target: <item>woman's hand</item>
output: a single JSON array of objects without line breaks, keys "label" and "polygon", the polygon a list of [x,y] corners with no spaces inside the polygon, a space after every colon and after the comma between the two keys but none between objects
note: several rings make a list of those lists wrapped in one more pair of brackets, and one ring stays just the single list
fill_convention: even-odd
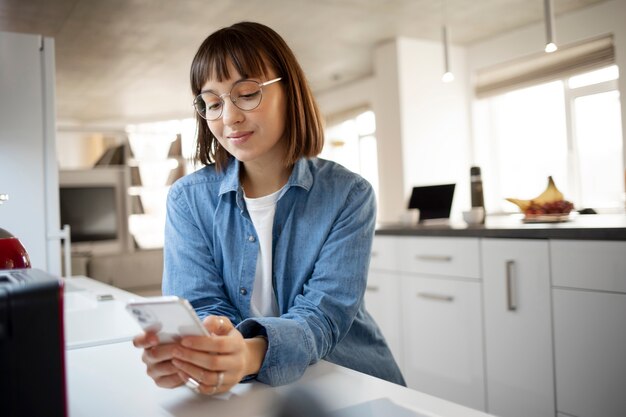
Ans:
[{"label": "woman's hand", "polygon": [[[227,391],[240,382],[245,376],[258,373],[264,358],[267,347],[267,342],[265,338],[244,339],[241,334],[226,317],[210,316],[204,320],[203,324],[211,336],[192,336],[184,337],[179,344],[175,344],[171,350],[164,348],[162,352],[158,353],[159,358],[165,358],[166,363],[154,367],[153,373],[160,376],[165,384],[174,384],[179,385],[191,378],[200,384],[196,391],[210,395]],[[170,364],[178,371],[177,378],[172,377]]]},{"label": "woman's hand", "polygon": [[147,365],[147,373],[155,382],[159,387],[168,388],[173,388],[184,384],[186,380],[181,378],[177,368],[172,364],[173,352],[178,344],[159,344],[158,338],[155,333],[146,333],[133,338],[134,347],[143,348],[142,361]]}]

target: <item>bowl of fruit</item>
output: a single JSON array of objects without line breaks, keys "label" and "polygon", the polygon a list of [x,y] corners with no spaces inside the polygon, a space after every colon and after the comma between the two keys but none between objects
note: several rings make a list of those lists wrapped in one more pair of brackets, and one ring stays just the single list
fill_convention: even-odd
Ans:
[{"label": "bowl of fruit", "polygon": [[525,200],[510,198],[505,199],[518,206],[524,215],[523,221],[527,223],[546,222],[561,222],[571,220],[571,212],[573,209],[573,204],[569,201],[564,199],[563,194],[559,191],[554,182],[551,176],[548,179],[548,185],[545,191],[533,199],[529,200]]}]

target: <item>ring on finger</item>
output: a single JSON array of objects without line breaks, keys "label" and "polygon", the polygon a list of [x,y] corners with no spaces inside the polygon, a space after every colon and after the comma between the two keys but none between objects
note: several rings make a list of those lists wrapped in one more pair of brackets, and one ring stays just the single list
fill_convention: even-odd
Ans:
[{"label": "ring on finger", "polygon": [[220,388],[222,385],[224,381],[224,372],[222,371],[223,372],[218,372],[217,377],[217,382],[215,386],[215,388],[216,390]]},{"label": "ring on finger", "polygon": [[200,393],[199,392],[200,383],[192,378],[187,378],[187,380],[185,382],[185,386],[186,386],[190,389],[196,393]]}]

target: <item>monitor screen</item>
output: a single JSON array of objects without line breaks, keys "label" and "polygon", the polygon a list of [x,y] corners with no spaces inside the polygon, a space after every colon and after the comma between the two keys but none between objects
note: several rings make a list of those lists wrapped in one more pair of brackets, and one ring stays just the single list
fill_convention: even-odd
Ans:
[{"label": "monitor screen", "polygon": [[441,185],[435,185],[429,186],[413,187],[412,193],[410,199],[408,209],[420,209],[420,221],[431,219],[449,218],[451,210],[455,186],[455,184],[445,184]]},{"label": "monitor screen", "polygon": [[100,241],[118,239],[118,226],[116,196],[115,186],[91,186],[87,187],[77,186],[75,187],[60,187],[60,202],[61,224],[69,224],[71,228],[71,238],[72,242]]}]

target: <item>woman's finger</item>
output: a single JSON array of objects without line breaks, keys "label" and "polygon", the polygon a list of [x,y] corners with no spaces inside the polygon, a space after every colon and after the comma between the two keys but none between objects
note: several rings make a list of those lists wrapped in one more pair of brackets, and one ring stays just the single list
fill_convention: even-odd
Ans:
[{"label": "woman's finger", "polygon": [[142,360],[145,364],[149,365],[161,362],[168,360],[171,360],[174,356],[173,352],[178,346],[174,344],[167,344],[165,345],[159,345],[148,349],[144,349],[142,356]]},{"label": "woman's finger", "polygon": [[178,369],[170,360],[154,364],[147,367],[147,373],[152,379],[156,380],[160,378],[174,374],[178,373]]},{"label": "woman's finger", "polygon": [[236,354],[227,354],[223,353],[219,354],[207,352],[180,347],[173,352],[174,359],[189,363],[199,367],[211,370],[224,370],[236,368],[241,361]]},{"label": "woman's finger", "polygon": [[133,338],[133,345],[138,348],[149,348],[158,345],[159,342],[158,337],[155,333],[151,332],[146,332],[148,333],[141,334]]},{"label": "woman's finger", "polygon": [[180,386],[184,384],[184,381],[177,372],[174,374],[168,375],[154,380],[157,386],[164,388],[174,388]]},{"label": "woman's finger", "polygon": [[233,380],[231,373],[224,371],[210,371],[188,363],[174,360],[173,364],[180,369],[179,377],[183,378],[186,382],[187,378],[191,378],[200,385],[195,390],[204,394],[213,394],[227,391],[238,382]]},{"label": "woman's finger", "polygon": [[181,339],[180,346],[183,348],[200,351],[208,353],[223,354],[232,354],[240,351],[243,347],[243,338],[239,332],[235,329],[232,329],[230,334],[223,336],[188,336]]},{"label": "woman's finger", "polygon": [[203,324],[208,331],[212,335],[225,335],[229,333],[234,327],[230,320],[224,316],[208,316],[203,320]]}]

